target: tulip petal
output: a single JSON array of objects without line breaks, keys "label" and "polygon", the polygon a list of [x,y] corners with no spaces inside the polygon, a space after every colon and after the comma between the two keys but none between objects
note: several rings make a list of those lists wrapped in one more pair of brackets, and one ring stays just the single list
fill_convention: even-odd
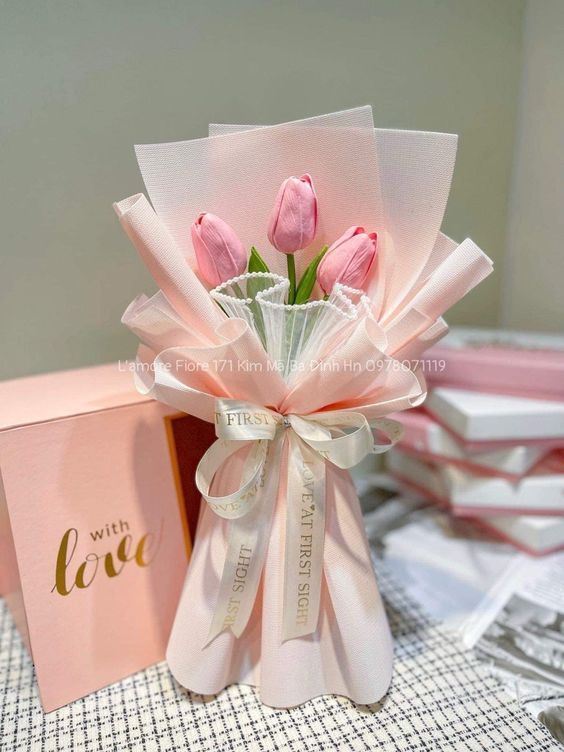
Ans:
[{"label": "tulip petal", "polygon": [[245,250],[240,240],[232,228],[220,218],[210,213],[204,213],[199,215],[191,230],[193,245],[199,269],[201,275],[208,284],[214,287],[244,272],[246,268],[247,258]]}]

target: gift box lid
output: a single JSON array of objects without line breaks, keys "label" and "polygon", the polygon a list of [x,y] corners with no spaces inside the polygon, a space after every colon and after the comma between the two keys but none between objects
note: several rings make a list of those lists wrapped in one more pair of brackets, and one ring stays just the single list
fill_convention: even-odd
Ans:
[{"label": "gift box lid", "polygon": [[486,529],[513,544],[534,555],[539,553],[546,554],[564,549],[564,517],[533,516],[495,517],[490,516],[480,519],[480,524]]},{"label": "gift box lid", "polygon": [[438,387],[430,393],[425,403],[425,407],[432,415],[465,440],[476,441],[486,441],[531,439],[564,437],[564,402],[547,401],[500,395],[483,394],[465,390],[442,387]]},{"label": "gift box lid", "polygon": [[428,383],[433,386],[451,386],[456,388],[522,396],[534,399],[547,399],[564,400],[564,337],[552,334],[544,334],[513,331],[454,327],[442,341],[427,351],[424,358],[444,364],[444,368],[431,370],[427,375]]},{"label": "gift box lid", "polygon": [[552,445],[515,443],[507,444],[496,442],[465,442],[443,426],[421,409],[412,409],[391,416],[402,424],[404,431],[399,445],[403,450],[412,452],[424,458],[428,457],[432,460],[445,460],[475,472],[513,478],[518,478],[526,473],[551,451]]},{"label": "gift box lid", "polygon": [[[564,549],[564,516],[529,514],[485,514],[483,510],[466,510],[463,515],[491,534],[506,541],[532,555],[543,555]],[[456,513],[455,505],[452,505],[444,479],[435,467],[407,456],[395,449],[387,455],[388,467],[392,473],[407,489],[428,497]]]},{"label": "gift box lid", "polygon": [[492,477],[470,473],[447,462],[426,462],[396,449],[388,454],[388,467],[397,476],[420,487],[424,487],[431,495],[450,504],[453,513],[464,516],[505,514],[514,515],[543,515],[564,516],[564,474],[542,463],[532,472],[516,483],[501,477]]},{"label": "gift box lid", "polygon": [[135,389],[131,372],[124,363],[115,362],[98,366],[37,375],[0,382],[0,431],[21,426],[41,423],[148,401],[148,398],[138,393]]}]

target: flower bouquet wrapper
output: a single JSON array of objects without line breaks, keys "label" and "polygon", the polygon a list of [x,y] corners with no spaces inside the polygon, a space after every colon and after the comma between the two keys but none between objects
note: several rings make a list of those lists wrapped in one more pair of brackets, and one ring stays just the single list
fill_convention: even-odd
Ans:
[{"label": "flower bouquet wrapper", "polygon": [[[386,415],[421,404],[427,391],[419,359],[448,330],[441,314],[492,271],[492,263],[469,239],[459,245],[440,233],[456,153],[455,135],[374,129],[371,108],[361,108],[276,126],[211,125],[208,139],[135,147],[151,203],[141,194],[114,204],[121,223],[161,289],[152,297],[140,296],[127,309],[122,320],[141,340],[135,377],[138,389],[177,409],[215,423],[217,440],[201,461],[195,478],[203,499],[196,541],[166,655],[172,672],[181,685],[199,694],[215,694],[233,682],[255,685],[264,704],[287,708],[324,694],[344,695],[359,703],[374,703],[384,695],[391,680],[393,647],[373,569],[359,504],[348,470],[369,454],[384,452],[400,438],[400,427]],[[359,226],[346,242],[368,243],[368,236],[356,237],[365,226],[378,229],[378,252],[366,272],[362,290],[337,281],[325,295],[316,283],[310,302],[291,305],[291,282],[284,275],[284,255],[273,247],[266,222],[279,185],[290,176],[305,173],[315,178],[316,237],[296,253],[296,273],[304,279],[320,247],[330,246],[351,225]],[[259,247],[265,270],[237,273],[212,288],[196,258],[198,240],[189,225],[205,209],[235,228],[242,247]]]}]

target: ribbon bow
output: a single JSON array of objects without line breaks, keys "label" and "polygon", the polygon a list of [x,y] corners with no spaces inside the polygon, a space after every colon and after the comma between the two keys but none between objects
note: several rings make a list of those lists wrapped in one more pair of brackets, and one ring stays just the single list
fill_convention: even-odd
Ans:
[{"label": "ribbon bow", "polygon": [[[232,521],[217,603],[209,634],[209,642],[224,630],[231,630],[237,638],[242,634],[253,608],[267,552],[272,520],[278,494],[279,469],[284,439],[288,440],[288,485],[286,511],[286,542],[284,567],[283,640],[308,635],[316,630],[320,604],[325,526],[325,470],[327,461],[343,469],[351,468],[368,455],[385,452],[401,438],[401,424],[388,419],[379,419],[371,423],[359,412],[341,410],[315,413],[306,416],[286,415],[241,400],[217,399],[215,421],[217,440],[202,457],[196,472],[196,484],[203,497],[217,515]],[[230,457],[245,446],[249,447],[238,489],[224,496],[214,496],[209,492],[216,472],[228,467]],[[373,429],[377,429],[386,439],[382,444],[374,438]]]}]

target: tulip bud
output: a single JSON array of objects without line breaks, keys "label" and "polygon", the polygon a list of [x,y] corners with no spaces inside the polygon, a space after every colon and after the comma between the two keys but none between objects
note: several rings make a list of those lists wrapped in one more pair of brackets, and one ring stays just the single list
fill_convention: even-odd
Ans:
[{"label": "tulip bud", "polygon": [[291,254],[310,245],[314,238],[317,227],[317,200],[311,177],[307,173],[299,178],[291,177],[285,180],[280,187],[270,219],[268,230],[268,238],[271,244],[278,250],[286,254]]},{"label": "tulip bud", "polygon": [[202,277],[210,286],[215,287],[232,278],[240,275],[245,272],[247,261],[247,255],[241,242],[232,228],[220,218],[210,213],[203,213],[199,215],[191,228],[192,241],[200,273]]},{"label": "tulip bud", "polygon": [[377,237],[376,233],[366,233],[362,227],[352,226],[339,239],[332,244],[319,265],[317,272],[317,280],[325,293],[329,295],[334,285],[338,282],[357,289],[362,288],[374,261],[376,256],[376,245]]}]

